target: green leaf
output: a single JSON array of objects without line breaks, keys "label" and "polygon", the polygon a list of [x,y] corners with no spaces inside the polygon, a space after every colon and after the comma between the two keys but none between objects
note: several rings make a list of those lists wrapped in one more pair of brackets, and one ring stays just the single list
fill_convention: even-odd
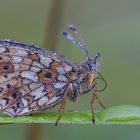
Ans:
[{"label": "green leaf", "polygon": [[[140,124],[140,107],[127,105],[123,105],[121,106],[117,106],[111,107],[101,111],[98,111],[94,114],[96,114],[96,124]],[[6,115],[0,114],[0,122],[1,124],[10,123],[55,123],[58,116],[58,113],[42,113],[40,114],[36,114],[27,116],[17,117],[10,117]],[[92,116],[90,111],[84,112],[72,111],[70,111],[65,113],[59,122],[59,123],[68,124],[70,123],[75,124],[92,124]]]}]

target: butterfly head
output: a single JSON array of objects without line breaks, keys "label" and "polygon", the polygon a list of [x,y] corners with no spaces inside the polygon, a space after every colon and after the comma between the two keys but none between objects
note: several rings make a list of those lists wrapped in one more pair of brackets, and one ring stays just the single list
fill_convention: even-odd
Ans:
[{"label": "butterfly head", "polygon": [[99,71],[100,65],[100,53],[97,53],[94,59],[91,59],[87,60],[86,65],[89,70],[93,73],[95,73]]},{"label": "butterfly head", "polygon": [[[100,55],[98,52],[94,58],[91,58],[91,57],[86,46],[86,44],[82,38],[80,32],[79,33],[77,29],[73,24],[68,26],[68,30],[74,34],[75,35],[70,34],[66,31],[65,31],[62,33],[66,38],[70,40],[75,44],[76,44],[76,46],[80,48],[84,54],[86,59],[85,63],[84,61],[80,66],[78,66],[79,71],[78,80],[80,89],[79,90],[80,94],[83,94],[87,92],[92,89],[93,89],[93,88],[96,83],[96,79],[100,79],[101,80],[105,83],[105,88],[104,86],[103,90],[105,89],[107,84],[106,83],[106,82],[102,76],[99,72],[100,62]],[[77,37],[75,38],[74,36],[75,36]],[[101,89],[100,91],[102,91]],[[97,75],[99,76],[96,76]]]}]

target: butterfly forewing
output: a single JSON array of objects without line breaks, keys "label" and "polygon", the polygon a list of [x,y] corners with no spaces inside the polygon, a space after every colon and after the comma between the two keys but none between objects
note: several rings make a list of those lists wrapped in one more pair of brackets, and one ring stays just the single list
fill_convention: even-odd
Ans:
[{"label": "butterfly forewing", "polygon": [[36,47],[25,44],[19,42],[7,40],[0,40],[0,110],[5,113],[12,116],[20,116],[30,114],[34,112],[38,112],[40,110],[45,108],[49,108],[59,103],[63,99],[65,91],[68,86],[69,79],[68,75],[72,70],[73,68],[65,58],[64,62],[62,57],[56,55],[56,54],[44,49],[40,49]]}]

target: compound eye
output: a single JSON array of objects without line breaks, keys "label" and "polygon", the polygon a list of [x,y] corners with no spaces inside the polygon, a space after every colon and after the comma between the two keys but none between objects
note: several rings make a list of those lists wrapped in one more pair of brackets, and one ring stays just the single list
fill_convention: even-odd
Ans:
[{"label": "compound eye", "polygon": [[87,67],[90,71],[93,70],[93,64],[92,63],[88,63],[87,66]]}]

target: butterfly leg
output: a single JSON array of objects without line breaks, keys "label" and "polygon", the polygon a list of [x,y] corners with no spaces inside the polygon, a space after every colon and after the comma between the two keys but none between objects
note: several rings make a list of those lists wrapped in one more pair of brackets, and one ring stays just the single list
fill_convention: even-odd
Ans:
[{"label": "butterfly leg", "polygon": [[95,119],[94,108],[94,103],[95,93],[93,92],[91,99],[91,108],[92,118],[92,122],[95,123]]},{"label": "butterfly leg", "polygon": [[58,111],[59,113],[59,115],[56,121],[55,125],[56,127],[63,114],[65,109],[67,99],[69,95],[72,90],[72,88],[73,87],[69,86],[66,91],[62,102],[60,107]]},{"label": "butterfly leg", "polygon": [[99,97],[99,94],[97,88],[97,84],[96,82],[93,89],[93,93],[91,99],[91,111],[93,119],[92,118],[93,123],[95,123],[95,119],[94,108],[94,99],[96,98],[101,107],[104,109],[106,108],[101,101]]}]

